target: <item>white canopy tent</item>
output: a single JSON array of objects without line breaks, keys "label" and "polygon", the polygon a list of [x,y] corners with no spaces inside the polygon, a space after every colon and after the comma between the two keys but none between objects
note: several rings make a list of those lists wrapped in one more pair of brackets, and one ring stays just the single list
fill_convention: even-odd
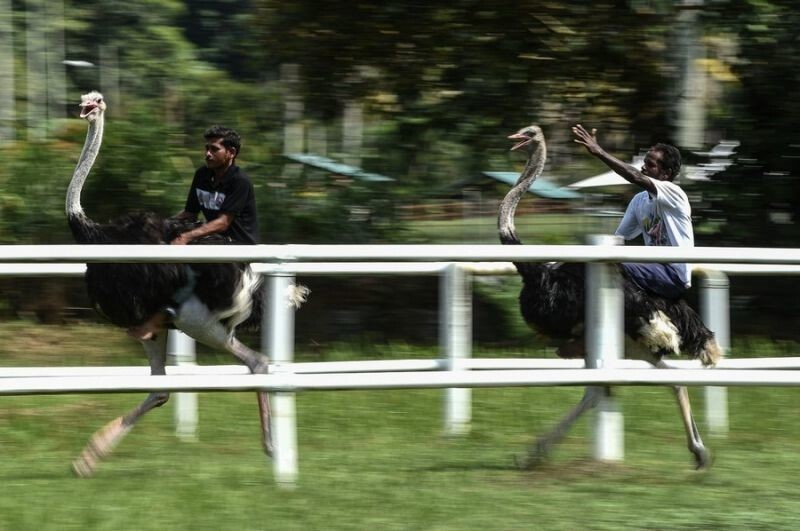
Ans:
[{"label": "white canopy tent", "polygon": [[[568,185],[567,188],[574,190],[588,188],[598,188],[625,185],[630,185],[630,183],[613,171],[609,171]],[[635,167],[640,168],[643,161],[644,156],[635,156],[631,164]]]}]

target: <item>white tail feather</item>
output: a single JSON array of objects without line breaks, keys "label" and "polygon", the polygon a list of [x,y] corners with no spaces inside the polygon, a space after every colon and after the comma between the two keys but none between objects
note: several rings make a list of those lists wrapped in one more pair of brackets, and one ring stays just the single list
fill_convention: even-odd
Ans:
[{"label": "white tail feather", "polygon": [[297,285],[293,284],[287,287],[286,292],[287,301],[289,307],[293,307],[298,310],[304,302],[305,303],[310,292],[309,288],[303,285]]},{"label": "white tail feather", "polygon": [[652,352],[665,351],[675,353],[680,353],[680,337],[676,327],[664,313],[660,311],[656,311],[651,317],[651,319],[641,327],[640,332],[642,337],[641,342]]},{"label": "white tail feather", "polygon": [[707,341],[700,353],[698,357],[702,364],[707,367],[714,367],[722,357],[722,349],[713,337]]},{"label": "white tail feather", "polygon": [[229,319],[227,326],[231,331],[248,318],[252,311],[253,299],[253,293],[261,286],[262,277],[252,271],[251,267],[246,267],[243,272],[240,282],[233,297],[233,303],[230,308],[214,315],[219,320]]}]

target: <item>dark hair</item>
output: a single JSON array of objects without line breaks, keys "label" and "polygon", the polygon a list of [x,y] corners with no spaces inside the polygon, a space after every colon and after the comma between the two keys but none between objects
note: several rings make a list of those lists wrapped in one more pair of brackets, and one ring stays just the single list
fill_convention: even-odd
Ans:
[{"label": "dark hair", "polygon": [[208,140],[214,138],[221,138],[221,144],[228,149],[235,148],[237,157],[240,152],[241,142],[241,137],[235,130],[219,125],[213,125],[204,132],[204,139]]},{"label": "dark hair", "polygon": [[679,174],[681,166],[681,155],[679,150],[675,147],[671,145],[662,143],[658,143],[651,148],[662,153],[662,156],[660,160],[660,164],[662,168],[669,176],[670,181],[674,180]]}]

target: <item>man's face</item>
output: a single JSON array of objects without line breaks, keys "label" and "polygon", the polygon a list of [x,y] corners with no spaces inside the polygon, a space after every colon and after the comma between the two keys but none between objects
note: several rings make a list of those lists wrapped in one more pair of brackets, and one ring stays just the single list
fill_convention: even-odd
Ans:
[{"label": "man's face", "polygon": [[661,160],[663,156],[662,152],[654,149],[650,149],[645,156],[641,170],[643,174],[654,179],[662,181],[667,181],[671,179],[662,167]]},{"label": "man's face", "polygon": [[208,168],[213,170],[223,168],[227,168],[233,160],[235,156],[235,149],[227,149],[222,143],[222,138],[209,138],[205,146],[205,161]]}]

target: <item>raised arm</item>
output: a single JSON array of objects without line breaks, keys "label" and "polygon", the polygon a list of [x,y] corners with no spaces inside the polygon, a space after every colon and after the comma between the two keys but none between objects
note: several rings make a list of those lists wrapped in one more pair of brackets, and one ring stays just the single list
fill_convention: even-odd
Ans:
[{"label": "raised arm", "polygon": [[657,194],[656,188],[650,177],[646,176],[640,171],[631,165],[620,160],[606,152],[598,143],[596,137],[597,130],[593,128],[590,133],[580,124],[576,124],[572,129],[575,136],[574,141],[586,147],[587,151],[601,160],[613,171],[631,183],[641,187],[653,195]]}]

